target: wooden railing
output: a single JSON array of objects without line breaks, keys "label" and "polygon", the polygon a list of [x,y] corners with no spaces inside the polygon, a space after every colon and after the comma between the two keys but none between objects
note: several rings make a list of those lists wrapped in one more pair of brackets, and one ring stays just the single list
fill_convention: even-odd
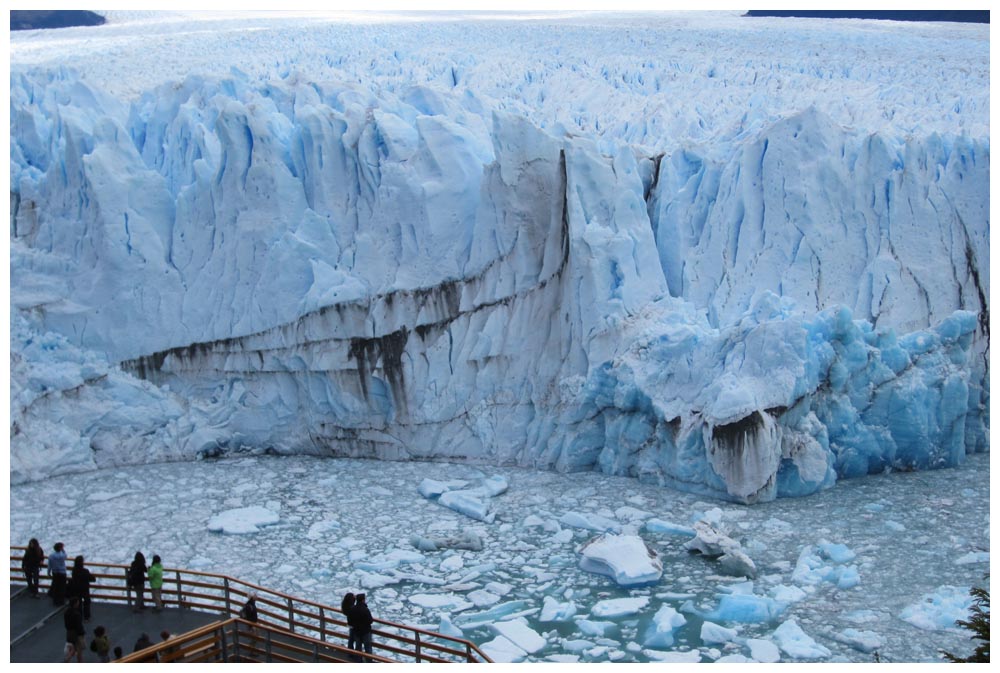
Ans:
[{"label": "wooden railing", "polygon": [[[260,625],[274,628],[337,647],[348,640],[348,627],[345,615],[338,608],[303,599],[224,575],[174,568],[164,568],[161,596],[165,605],[219,614],[224,621],[236,616],[250,594],[255,594]],[[467,640],[375,618],[372,631],[373,653],[388,660],[438,663],[455,662],[487,662],[491,661],[476,645]],[[91,600],[132,605],[133,596],[126,582],[127,565],[87,561],[86,565],[97,579],[91,586]],[[11,546],[11,584],[27,585],[20,563],[26,547]],[[50,582],[43,567],[40,579],[41,590],[47,589]],[[147,585],[145,597],[148,606],[151,597]]]},{"label": "wooden railing", "polygon": [[237,617],[202,627],[126,656],[118,661],[122,663],[167,663],[172,662],[195,663],[219,662],[236,663],[242,662],[289,663],[303,662],[322,663],[343,663],[353,661],[366,661],[376,663],[397,663],[394,660],[349,649],[342,645],[335,645],[306,636],[295,634],[258,623],[250,623]]}]

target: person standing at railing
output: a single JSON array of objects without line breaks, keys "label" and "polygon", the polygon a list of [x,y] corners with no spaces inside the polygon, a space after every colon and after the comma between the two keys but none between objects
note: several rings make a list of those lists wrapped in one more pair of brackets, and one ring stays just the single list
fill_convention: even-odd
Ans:
[{"label": "person standing at railing", "polygon": [[80,603],[84,620],[89,622],[91,615],[91,607],[90,584],[94,582],[96,578],[84,565],[84,558],[81,554],[74,558],[74,564],[69,584],[69,596],[78,598]]},{"label": "person standing at railing", "polygon": [[364,593],[358,593],[355,599],[355,604],[350,613],[348,621],[353,626],[355,633],[355,649],[360,651],[363,648],[366,653],[372,654],[372,630],[373,618],[366,602],[366,597]]},{"label": "person standing at railing", "polygon": [[21,566],[25,574],[29,592],[32,598],[39,598],[39,588],[40,568],[44,565],[45,559],[45,554],[37,539],[32,537],[22,558]]},{"label": "person standing at railing", "polygon": [[353,649],[358,649],[355,629],[351,623],[351,613],[355,605],[355,595],[349,591],[342,599],[341,607],[341,611],[345,616],[348,621],[348,648]]},{"label": "person standing at railing", "polygon": [[161,596],[161,592],[163,583],[163,569],[159,555],[153,555],[152,565],[148,568],[148,576],[152,597],[154,604],[153,611],[159,611],[163,609],[163,604]]},{"label": "person standing at railing", "polygon": [[147,568],[146,562],[144,556],[141,552],[137,551],[129,569],[127,582],[129,587],[136,597],[136,606],[132,611],[137,612],[144,610],[144,586],[146,578]]},{"label": "person standing at railing", "polygon": [[65,604],[67,578],[66,575],[66,561],[67,555],[64,549],[63,543],[57,542],[54,546],[54,551],[49,555],[48,562],[48,572],[51,578],[51,588],[50,592],[54,605],[59,606]]}]

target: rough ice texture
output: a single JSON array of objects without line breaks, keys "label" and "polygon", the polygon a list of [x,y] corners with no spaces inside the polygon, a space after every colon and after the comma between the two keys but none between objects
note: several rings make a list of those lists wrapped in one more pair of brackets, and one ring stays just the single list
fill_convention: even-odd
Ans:
[{"label": "rough ice texture", "polygon": [[[943,61],[960,52],[972,88],[950,93],[955,68],[927,64],[888,29],[882,71],[845,63],[835,82],[749,66],[753,40],[719,20],[729,60],[686,88],[719,116],[644,114],[635,101],[678,99],[660,87],[698,60],[647,72],[625,57],[594,73],[579,49],[591,44],[586,27],[570,30],[560,53],[532,54],[544,73],[508,87],[490,61],[433,75],[413,32],[399,31],[414,80],[385,53],[336,67],[308,55],[318,33],[289,27],[301,71],[217,60],[179,82],[134,67],[165,47],[155,37],[123,67],[136,79],[121,84],[99,71],[107,58],[78,60],[89,76],[63,68],[29,67],[31,51],[14,49],[10,79],[11,481],[108,466],[251,451],[409,459],[460,459],[620,474],[745,503],[811,493],[847,476],[952,465],[988,447],[989,137],[980,85],[988,38],[933,47]],[[911,76],[927,82],[926,111],[896,102],[895,81]],[[564,93],[582,82],[604,117],[579,111]],[[884,91],[890,102],[845,100],[861,90]],[[685,32],[668,21],[655,27],[669,44]]]},{"label": "rough ice texture", "polygon": [[899,614],[899,618],[912,624],[920,629],[931,630],[957,629],[956,620],[968,620],[970,615],[969,610],[972,604],[972,598],[967,587],[941,586],[935,592],[924,595],[918,603],[908,606]]},{"label": "rough ice texture", "polygon": [[820,659],[829,657],[831,653],[829,649],[819,644],[811,637],[802,630],[794,619],[789,619],[781,624],[773,633],[773,638],[780,649],[793,659]]},{"label": "rough ice texture", "polygon": [[580,566],[583,570],[611,577],[620,586],[628,587],[655,583],[663,573],[662,562],[657,553],[646,545],[642,538],[632,535],[603,534],[594,538],[582,546],[580,550],[581,555]]},{"label": "rough ice texture", "polygon": [[276,512],[260,506],[251,506],[242,508],[227,510],[214,515],[209,520],[207,524],[208,530],[228,534],[250,534],[259,532],[261,527],[275,524],[279,522],[280,518]]}]

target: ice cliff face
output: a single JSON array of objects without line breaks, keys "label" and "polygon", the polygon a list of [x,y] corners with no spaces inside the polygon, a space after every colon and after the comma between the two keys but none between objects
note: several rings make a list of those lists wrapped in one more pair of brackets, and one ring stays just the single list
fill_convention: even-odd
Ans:
[{"label": "ice cliff face", "polygon": [[720,153],[693,146],[664,155],[541,130],[520,115],[489,111],[477,97],[416,86],[377,97],[357,86],[295,78],[255,85],[244,78],[187,77],[125,104],[65,71],[11,74],[12,481],[124,462],[190,458],[244,448],[399,459],[455,458],[571,470],[598,469],[746,502],[814,492],[842,476],[956,464],[966,452],[988,449],[988,141],[944,135],[898,138],[845,129],[814,108],[783,118]]}]

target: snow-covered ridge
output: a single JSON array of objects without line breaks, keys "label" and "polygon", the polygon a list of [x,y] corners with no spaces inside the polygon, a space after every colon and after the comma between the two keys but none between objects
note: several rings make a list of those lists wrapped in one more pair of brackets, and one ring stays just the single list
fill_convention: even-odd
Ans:
[{"label": "snow-covered ridge", "polygon": [[[258,82],[238,72],[224,78],[193,76],[157,87],[129,103],[109,95],[72,71],[11,72],[12,303],[18,336],[11,350],[27,374],[12,380],[12,480],[98,465],[212,454],[240,448],[386,458],[456,458],[570,470],[599,469],[744,501],[808,493],[848,476],[894,467],[955,465],[967,451],[987,449],[988,231],[989,141],[935,132],[908,137],[851,130],[814,107],[760,120],[710,147],[692,143],[671,153],[539,126],[529,113],[496,111],[490,97],[452,87],[395,85],[375,93],[361,85],[293,76]],[[72,459],[39,452],[47,417],[71,409]],[[56,377],[51,361],[88,363],[106,353],[108,376],[98,389],[87,375]],[[122,420],[137,389],[157,400],[148,418]],[[85,412],[75,400],[81,383],[93,401]],[[41,338],[60,353],[29,348]]]}]

